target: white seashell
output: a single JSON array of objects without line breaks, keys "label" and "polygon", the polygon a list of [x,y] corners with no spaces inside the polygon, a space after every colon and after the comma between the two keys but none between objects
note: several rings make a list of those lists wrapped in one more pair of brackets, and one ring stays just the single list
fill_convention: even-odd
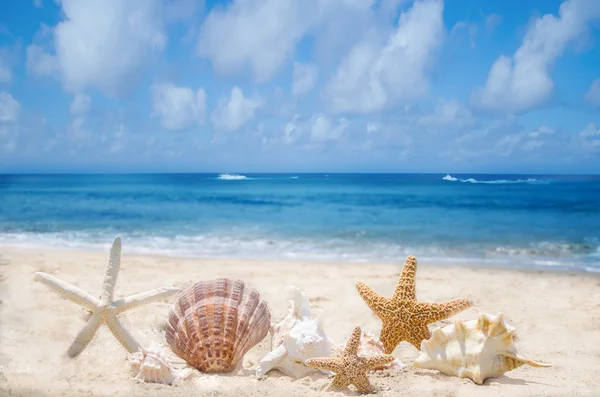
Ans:
[{"label": "white seashell", "polygon": [[167,355],[167,349],[163,346],[152,342],[151,346],[147,348],[142,347],[141,351],[133,353],[129,361],[136,374],[134,379],[139,382],[154,383],[160,383],[170,385],[177,380],[185,378],[191,374],[191,369],[186,369],[180,370],[173,368]]},{"label": "white seashell", "polygon": [[[310,303],[307,296],[299,287],[289,286],[285,289],[290,298],[288,302],[288,315],[278,324],[271,327],[273,336],[272,343],[273,350],[262,359],[256,369],[256,376],[260,378],[265,376],[271,369],[277,369],[289,376],[297,378],[303,377],[316,370],[305,365],[304,361],[309,358],[330,356],[332,343],[323,331],[322,320],[320,316],[315,319],[311,319]],[[329,375],[331,371],[321,371]]]},{"label": "white seashell", "polygon": [[[376,355],[381,355],[385,354],[384,344],[370,332],[361,329],[361,335],[360,344],[358,350],[358,356],[366,357]],[[393,369],[403,369],[408,366],[402,362],[397,358],[390,363],[374,369],[374,370]],[[339,346],[339,352],[343,351],[346,345],[347,341],[345,343]]]},{"label": "white seashell", "polygon": [[550,367],[551,365],[529,360],[519,355],[514,344],[515,327],[505,324],[503,312],[496,316],[485,314],[480,314],[477,320],[465,321],[456,321],[452,324],[434,330],[430,339],[422,341],[420,355],[414,363],[414,367],[437,370],[445,374],[471,378],[476,384],[481,384],[488,378],[500,376],[506,372],[525,364],[537,367]]},{"label": "white seashell", "polygon": [[288,286],[284,289],[288,298],[288,314],[279,324],[271,323],[270,330],[272,335],[271,342],[271,350],[273,350],[281,345],[283,338],[291,329],[297,320],[310,319],[311,314],[310,303],[308,297],[299,287],[293,286]]}]

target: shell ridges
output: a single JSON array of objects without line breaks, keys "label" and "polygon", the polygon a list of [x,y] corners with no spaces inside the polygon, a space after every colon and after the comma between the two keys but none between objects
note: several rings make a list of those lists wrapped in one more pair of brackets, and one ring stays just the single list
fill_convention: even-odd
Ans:
[{"label": "shell ridges", "polygon": [[248,351],[265,337],[269,329],[270,315],[266,302],[260,300],[260,294],[253,288],[249,287],[241,280],[233,280],[225,278],[219,278],[214,280],[197,282],[180,293],[178,300],[171,308],[167,323],[166,340],[174,353],[202,372],[232,372]]},{"label": "shell ridges", "polygon": [[515,328],[505,323],[503,312],[495,316],[489,314],[481,313],[476,320],[466,321],[456,321],[452,324],[434,330],[430,339],[422,341],[420,355],[414,362],[414,367],[437,370],[445,374],[471,378],[476,384],[481,384],[488,378],[499,376],[522,365],[526,364],[536,367],[548,367],[552,365],[537,362],[523,357],[517,352],[514,341]]}]

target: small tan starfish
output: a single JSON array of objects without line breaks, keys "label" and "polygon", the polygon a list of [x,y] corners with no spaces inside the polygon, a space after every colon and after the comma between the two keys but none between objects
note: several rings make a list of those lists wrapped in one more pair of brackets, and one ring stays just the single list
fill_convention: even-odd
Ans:
[{"label": "small tan starfish", "polygon": [[105,273],[102,293],[99,299],[70,284],[55,278],[43,272],[35,272],[35,279],[47,285],[63,297],[89,310],[92,314],[67,351],[69,357],[75,357],[81,353],[94,337],[95,333],[102,323],[105,323],[116,338],[131,354],[140,350],[140,345],[118,320],[117,315],[125,311],[162,299],[181,290],[173,287],[161,288],[133,295],[113,302],[114,291],[120,266],[121,252],[121,240],[118,236],[114,241],[110,253],[110,258]]},{"label": "small tan starfish", "polygon": [[358,356],[358,350],[360,342],[361,332],[361,327],[355,327],[354,330],[343,351],[341,357],[331,358],[312,358],[305,361],[306,365],[319,369],[332,371],[336,373],[334,378],[330,387],[334,390],[344,388],[352,384],[356,387],[359,392],[366,393],[372,391],[372,387],[366,374],[368,371],[392,362],[394,357],[388,354],[383,355],[363,356]]},{"label": "small tan starfish", "polygon": [[472,306],[472,302],[467,299],[456,299],[443,303],[431,303],[417,302],[416,297],[415,279],[417,261],[414,256],[408,256],[406,260],[392,298],[387,298],[377,294],[374,290],[361,281],[356,283],[357,290],[370,309],[382,320],[382,329],[380,333],[380,340],[384,345],[385,353],[392,353],[400,342],[406,340],[419,350],[421,341],[431,337],[427,324],[433,323],[452,316]]}]

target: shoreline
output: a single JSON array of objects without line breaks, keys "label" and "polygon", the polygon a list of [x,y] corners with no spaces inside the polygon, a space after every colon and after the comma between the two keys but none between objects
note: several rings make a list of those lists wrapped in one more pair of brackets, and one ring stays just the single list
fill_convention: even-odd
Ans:
[{"label": "shoreline", "polygon": [[[127,252],[126,242],[124,242],[123,256],[128,256],[134,258],[154,258],[166,260],[207,261],[246,262],[277,264],[275,263],[304,264],[309,263],[317,265],[331,265],[335,266],[358,265],[363,264],[367,265],[396,266],[401,267],[404,262],[405,257],[399,257],[397,261],[355,260],[345,260],[333,259],[329,260],[276,258],[272,258],[233,256],[203,256],[151,253]],[[577,268],[556,267],[550,266],[546,268],[531,266],[504,266],[492,263],[477,264],[432,262],[419,260],[419,267],[426,267],[461,268],[470,269],[475,271],[480,270],[509,271],[537,273],[546,273],[560,275],[584,275],[600,279],[600,269],[593,271]],[[47,247],[39,246],[23,247],[16,245],[6,245],[0,244],[0,250],[7,252],[12,252],[21,250],[32,253],[44,251],[48,251],[59,254],[109,253],[110,244],[105,248],[89,248]],[[4,255],[0,251],[0,261]],[[477,258],[473,258],[474,263]]]},{"label": "shoreline", "polygon": [[[75,360],[66,356],[67,349],[83,325],[84,310],[33,280],[33,272],[43,271],[95,295],[100,292],[109,251],[43,250],[5,248],[0,259],[0,395],[7,390],[16,395],[80,396],[141,396],[238,395],[244,397],[274,397],[359,396],[355,391],[323,392],[332,380],[319,374],[296,380],[273,370],[260,382],[254,376],[254,367],[270,350],[269,335],[245,354],[240,372],[216,375],[193,373],[192,377],[173,386],[135,383],[128,360],[128,354],[103,324],[89,345]],[[402,342],[392,354],[408,367],[369,374],[378,396],[511,396],[572,396],[594,397],[600,394],[600,386],[595,381],[595,373],[600,364],[600,347],[597,343],[600,325],[595,321],[600,314],[600,279],[587,273],[563,273],[500,268],[435,265],[419,261],[416,276],[417,300],[424,302],[443,302],[460,297],[474,300],[474,306],[428,327],[443,326],[457,319],[474,320],[481,313],[504,313],[506,322],[517,329],[516,348],[527,358],[553,364],[551,368],[521,367],[477,386],[473,381],[415,368],[412,364],[420,352],[407,342]],[[329,263],[228,259],[199,259],[129,254],[125,246],[115,293],[118,298],[160,287],[173,286],[183,289],[197,281],[225,277],[241,279],[256,289],[267,303],[273,322],[278,322],[288,313],[284,287],[296,284],[308,294],[312,308],[323,312],[325,331],[338,349],[356,325],[378,336],[382,323],[370,310],[356,291],[355,282],[364,281],[382,296],[392,296],[404,258],[395,263]],[[124,325],[143,346],[152,342],[165,343],[164,328],[168,311],[176,299],[173,297],[131,310],[120,316]]]}]

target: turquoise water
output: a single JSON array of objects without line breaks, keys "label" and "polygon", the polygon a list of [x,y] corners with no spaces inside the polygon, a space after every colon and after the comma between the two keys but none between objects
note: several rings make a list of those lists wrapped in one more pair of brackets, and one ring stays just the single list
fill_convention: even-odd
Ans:
[{"label": "turquoise water", "polygon": [[426,262],[600,271],[600,176],[356,174],[267,174],[253,175],[183,174],[139,175],[0,175],[0,244],[11,246],[107,249],[115,235],[122,235],[126,252],[166,254],[182,256],[361,261],[402,261],[409,253]]}]

